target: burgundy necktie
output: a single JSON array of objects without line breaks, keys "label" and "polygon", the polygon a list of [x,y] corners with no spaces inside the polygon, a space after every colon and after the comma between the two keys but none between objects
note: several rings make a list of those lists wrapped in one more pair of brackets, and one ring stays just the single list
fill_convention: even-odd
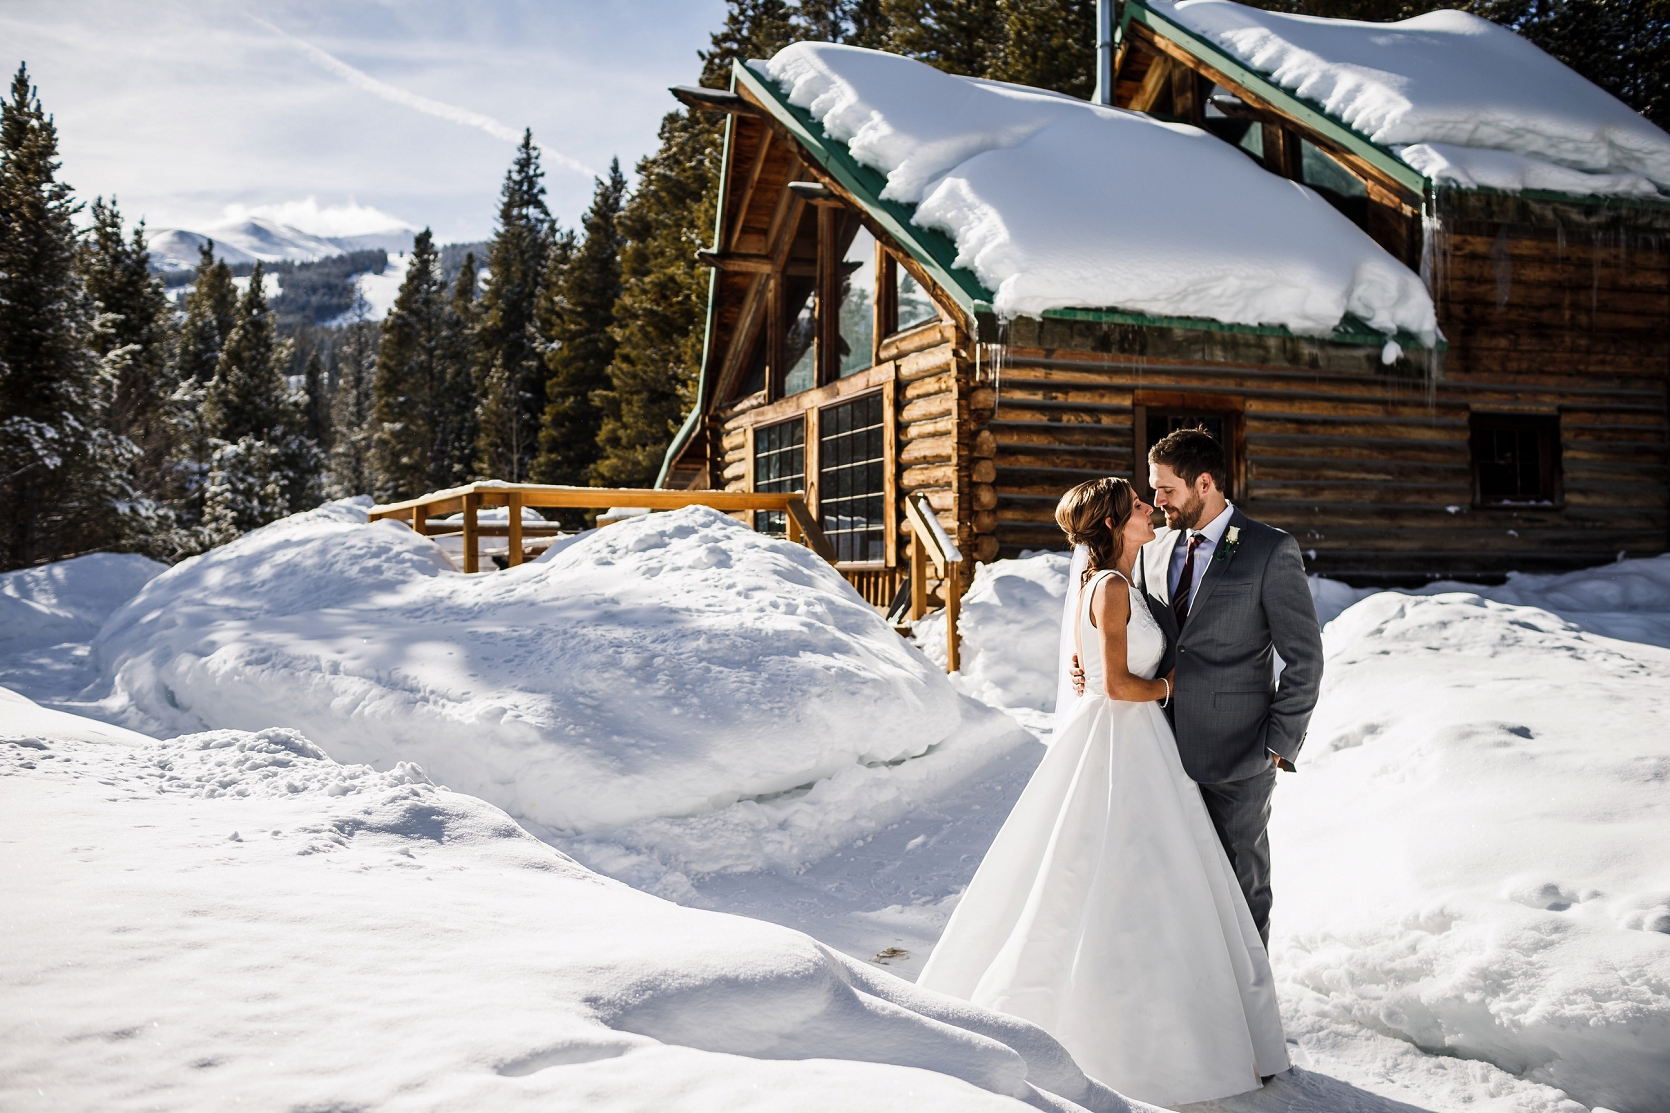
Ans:
[{"label": "burgundy necktie", "polygon": [[1189,612],[1190,590],[1194,576],[1195,553],[1202,540],[1202,534],[1195,534],[1189,537],[1187,544],[1187,553],[1178,584],[1174,593],[1173,606],[1180,630],[1184,624]]}]

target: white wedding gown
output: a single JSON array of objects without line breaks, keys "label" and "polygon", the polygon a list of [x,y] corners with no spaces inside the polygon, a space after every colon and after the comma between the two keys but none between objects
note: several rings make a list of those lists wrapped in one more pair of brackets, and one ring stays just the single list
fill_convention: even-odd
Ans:
[{"label": "white wedding gown", "polygon": [[[1289,1066],[1267,955],[1195,783],[1184,773],[1170,726],[1158,705],[1107,699],[1099,635],[1089,621],[1089,586],[1077,608],[1087,692],[1069,715],[991,847],[919,978],[919,984],[1038,1024],[1065,1045],[1085,1072],[1129,1097],[1169,1107],[1248,1091]],[[1164,637],[1142,597],[1132,589],[1126,654],[1130,673],[1151,679],[1164,650]],[[1130,586],[1114,579],[1105,590]]]}]

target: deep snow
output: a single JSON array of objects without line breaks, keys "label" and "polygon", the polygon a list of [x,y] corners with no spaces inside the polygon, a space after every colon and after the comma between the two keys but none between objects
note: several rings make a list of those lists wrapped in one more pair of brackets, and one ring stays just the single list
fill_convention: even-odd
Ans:
[{"label": "deep snow", "polygon": [[[1154,8],[1375,142],[1391,147],[1410,165],[1431,177],[1503,189],[1534,188],[1583,193],[1641,195],[1644,182],[1670,186],[1670,137],[1632,109],[1513,32],[1470,13],[1445,9],[1386,24],[1268,12],[1225,0],[1156,0]],[[1510,152],[1521,157],[1508,159],[1482,152]]]},{"label": "deep snow", "polygon": [[1059,1045],[1033,1026],[930,993],[782,927],[673,905],[598,876],[523,832],[505,813],[476,798],[435,787],[418,767],[403,763],[386,772],[336,762],[294,730],[213,731],[163,742],[36,706],[0,689],[0,835],[12,858],[0,879],[9,955],[0,972],[0,1106],[12,1110],[461,1108],[611,1110],[853,1109],[1140,1110],[1082,1075]]},{"label": "deep snow", "polygon": [[[1027,88],[954,76],[912,59],[855,47],[801,41],[757,65],[857,160],[887,176],[883,197],[915,206],[914,224],[943,232],[958,246],[957,265],[969,267],[994,295],[995,310],[1005,318],[1065,307],[1115,307],[1157,315],[1204,317],[1232,323],[1283,325],[1298,333],[1328,335],[1349,312],[1388,334],[1404,329],[1431,344],[1436,335],[1435,311],[1421,280],[1314,192],[1264,172],[1243,154],[1203,131]],[[1110,199],[1143,197],[1141,220]]]},{"label": "deep snow", "polygon": [[[286,731],[153,743],[183,791],[158,793],[160,765],[111,756],[121,731],[61,715],[31,731],[90,772],[77,780],[32,747],[0,785],[23,796],[0,813],[29,870],[0,901],[31,938],[3,991],[56,1024],[48,1039],[16,1027],[0,1078],[22,1077],[10,1109],[48,1081],[92,1087],[52,1107],[111,1108],[177,1094],[280,1094],[375,1106],[407,1081],[482,1100],[731,1108],[744,1081],[780,1106],[862,1105],[869,1093],[913,1087],[860,1062],[774,1064],[760,1025],[811,1014],[805,984],[840,998],[821,1015],[872,1007],[848,957],[912,977],[1042,748],[952,688],[814,558],[709,513],[662,514],[578,537],[526,570],[464,578],[430,542],[342,505],[294,518],[162,575],[136,558],[89,558],[0,577],[2,681],[58,705],[157,729],[293,726],[303,716],[340,720],[324,751],[349,765],[358,746],[384,771],[343,769]],[[1297,1071],[1214,1110],[1575,1112],[1591,1104],[1652,1113],[1670,1089],[1670,879],[1663,864],[1670,652],[1647,643],[1670,633],[1670,556],[1484,587],[1376,594],[1313,580],[1329,656],[1326,687],[1299,773],[1281,778],[1272,826],[1277,896],[1273,958]],[[892,765],[860,762],[853,750],[811,785],[569,835],[521,817],[522,825],[592,868],[688,904],[801,928],[819,941],[728,917],[718,929],[596,877],[516,833],[492,806],[436,787],[401,761],[430,757],[514,801],[519,780],[502,781],[521,708],[581,727],[645,723],[670,761],[735,785],[769,749],[759,737],[664,713],[675,698],[717,717],[723,702],[659,686],[700,653],[708,686],[743,699],[748,671],[769,670],[787,693],[835,692],[814,727],[844,718],[872,737],[929,706],[945,743]],[[964,605],[965,671],[952,682],[1045,727],[1067,558],[1049,554],[986,566]],[[677,983],[703,1003],[610,1061],[588,1057],[626,1029],[571,1019],[569,1005]],[[581,731],[541,743],[605,789],[610,775]],[[787,1042],[857,1061],[840,1021],[807,1022]],[[401,791],[430,810],[431,826],[410,827],[377,801]],[[542,623],[570,623],[592,650],[530,634]],[[569,895],[603,888],[648,903],[592,904]],[[490,1068],[507,1063],[540,1070],[509,1083]],[[281,987],[254,1001],[246,988],[263,976]],[[0,734],[18,723],[18,705],[0,705]],[[646,776],[656,808],[678,798]],[[112,610],[90,662],[85,640]],[[363,1056],[341,1050],[362,1029]]]}]

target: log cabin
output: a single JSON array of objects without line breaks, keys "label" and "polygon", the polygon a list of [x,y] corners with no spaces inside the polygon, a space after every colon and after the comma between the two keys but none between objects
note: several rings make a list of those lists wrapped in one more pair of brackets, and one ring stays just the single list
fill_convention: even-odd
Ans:
[{"label": "log cabin", "polygon": [[[1068,486],[1104,474],[1125,475],[1146,490],[1146,448],[1172,428],[1203,425],[1227,447],[1235,503],[1298,538],[1310,571],[1361,585],[1500,579],[1508,570],[1555,571],[1666,551],[1670,525],[1666,390],[1670,387],[1670,201],[1649,176],[1552,166],[1532,183],[1482,184],[1442,158],[1376,138],[1338,106],[1303,97],[1185,16],[1190,4],[1127,0],[1101,119],[1122,115],[1220,144],[1258,177],[1217,171],[1182,217],[1169,202],[1195,166],[1129,158],[1143,179],[1098,189],[1041,161],[1036,182],[999,222],[1019,227],[1043,215],[1129,229],[1191,257],[1236,238],[1212,219],[1275,179],[1313,204],[1284,235],[1342,245],[1356,236],[1418,283],[1436,325],[1425,332],[1357,310],[1298,328],[1193,289],[1183,302],[1143,294],[1143,251],[1085,237],[1109,271],[1136,271],[1133,285],[1080,284],[1050,283],[1047,251],[1010,283],[938,200],[909,199],[881,138],[827,113],[834,89],[868,111],[862,65],[807,102],[776,60],[735,65],[729,90],[675,89],[686,103],[728,114],[714,243],[699,255],[714,268],[697,404],[667,452],[658,487],[804,492],[852,584],[878,607],[895,599],[909,558],[903,499],[921,491],[962,553],[982,562],[1063,546],[1052,508]],[[1004,294],[1014,283],[1057,290],[1042,302]],[[1285,18],[1257,11],[1258,30],[1280,36]],[[782,533],[779,517],[755,513],[755,528]],[[1670,137],[1643,122],[1650,135],[1670,159]]]}]

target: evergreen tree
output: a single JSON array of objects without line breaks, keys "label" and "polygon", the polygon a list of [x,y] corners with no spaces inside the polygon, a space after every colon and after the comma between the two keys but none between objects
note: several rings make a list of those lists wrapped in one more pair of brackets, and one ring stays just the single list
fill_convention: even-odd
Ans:
[{"label": "evergreen tree", "polygon": [[323,452],[327,454],[331,446],[331,391],[323,360],[317,346],[313,346],[309,350],[304,370],[303,389],[306,401],[305,414],[305,435]]},{"label": "evergreen tree", "polygon": [[891,27],[890,50],[919,59],[945,72],[976,77],[989,75],[1001,60],[1005,35],[1005,21],[1000,0],[883,0],[882,7]]},{"label": "evergreen tree", "polygon": [[498,227],[488,253],[489,282],[481,303],[476,338],[476,370],[480,400],[477,447],[477,473],[513,482],[526,480],[533,459],[544,397],[545,372],[534,324],[535,306],[556,230],[544,200],[543,174],[538,153],[527,130],[502,187]]},{"label": "evergreen tree", "polygon": [[1003,41],[985,75],[992,78],[1055,91],[1089,100],[1095,89],[1095,22],[1096,0],[1001,0]]},{"label": "evergreen tree", "polygon": [[730,0],[725,25],[710,36],[711,50],[698,52],[703,68],[700,84],[722,88],[728,86],[732,61],[740,59],[769,58],[783,47],[801,37],[796,26],[795,13],[783,0]]},{"label": "evergreen tree", "polygon": [[213,377],[219,362],[221,350],[232,330],[237,308],[237,294],[230,267],[214,257],[213,240],[199,247],[200,259],[195,272],[193,288],[185,300],[185,317],[181,325],[175,376],[182,382],[189,380],[205,386]]},{"label": "evergreen tree", "polygon": [[232,444],[248,434],[262,439],[277,433],[283,426],[286,392],[282,370],[288,355],[280,351],[275,322],[265,296],[262,265],[257,262],[207,389],[205,415],[212,437]]},{"label": "evergreen tree", "polygon": [[416,236],[407,272],[393,306],[382,324],[373,390],[376,431],[373,448],[374,496],[380,501],[399,501],[428,491],[436,439],[434,406],[442,391],[442,372],[437,358],[446,307],[446,290],[430,231],[426,228]]},{"label": "evergreen tree", "polygon": [[292,508],[287,492],[289,478],[281,449],[266,440],[246,434],[233,444],[219,443],[211,458],[205,494],[203,530],[209,543],[215,545],[225,544],[247,532],[285,516]]},{"label": "evergreen tree", "polygon": [[108,205],[99,197],[92,205],[92,225],[81,245],[79,265],[86,290],[98,313],[93,336],[94,351],[104,360],[104,374],[113,389],[104,425],[116,436],[129,439],[139,450],[132,475],[137,489],[151,499],[168,499],[176,494],[174,461],[180,429],[169,403],[174,388],[168,352],[173,315],[160,281],[151,273],[142,221],[129,238],[123,236],[122,221],[114,197]]},{"label": "evergreen tree", "polygon": [[9,100],[0,100],[0,504],[8,509],[0,528],[0,568],[13,568],[58,559],[121,542],[124,529],[120,509],[135,497],[125,478],[135,452],[130,443],[103,430],[109,391],[94,349],[94,310],[77,271],[78,237],[72,220],[78,209],[68,185],[57,180],[57,132],[21,65],[12,82]]},{"label": "evergreen tree", "polygon": [[617,223],[627,190],[618,159],[612,161],[608,179],[597,181],[593,201],[583,219],[584,238],[566,261],[547,266],[548,281],[540,300],[541,334],[548,338],[546,404],[539,436],[540,453],[532,473],[537,482],[585,484],[599,455],[598,434],[604,415],[593,395],[610,387],[609,368],[617,346],[612,331],[615,303],[621,289],[620,236]]},{"label": "evergreen tree", "polygon": [[370,494],[373,485],[372,447],[375,436],[374,407],[374,387],[377,350],[375,327],[367,322],[345,325],[343,341],[333,353],[335,388],[333,393],[331,414],[332,440],[326,492],[332,497],[342,498]]},{"label": "evergreen tree", "polygon": [[617,347],[609,371],[610,387],[596,396],[605,414],[599,436],[601,456],[592,472],[605,485],[650,486],[656,478],[667,446],[694,401],[710,275],[694,255],[711,237],[720,158],[718,138],[709,120],[676,112],[662,119],[659,150],[638,162],[638,188],[617,221],[622,239],[622,292],[615,309]]},{"label": "evergreen tree", "polygon": [[435,442],[431,455],[429,489],[438,490],[468,483],[473,475],[477,432],[473,341],[477,324],[477,269],[473,252],[468,252],[454,285],[450,301],[446,306],[435,352],[439,390],[432,404]]}]

